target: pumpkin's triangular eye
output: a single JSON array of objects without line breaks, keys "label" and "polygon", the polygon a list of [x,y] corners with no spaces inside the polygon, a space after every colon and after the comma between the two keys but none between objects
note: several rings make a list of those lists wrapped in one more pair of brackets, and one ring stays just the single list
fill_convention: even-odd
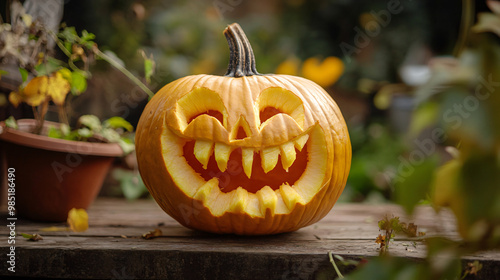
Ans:
[{"label": "pumpkin's triangular eye", "polygon": [[296,95],[290,91],[282,88],[276,87],[268,88],[261,92],[256,102],[259,109],[259,115],[261,124],[274,116],[278,114],[286,114],[293,118],[301,128],[303,128],[304,122],[304,109],[302,100]]},{"label": "pumpkin's triangular eye", "polygon": [[195,88],[177,101],[175,113],[179,121],[182,130],[186,128],[186,126],[196,118],[202,115],[207,115],[215,118],[225,127],[227,127],[227,118],[228,116],[227,111],[220,96],[215,92],[206,88]]}]

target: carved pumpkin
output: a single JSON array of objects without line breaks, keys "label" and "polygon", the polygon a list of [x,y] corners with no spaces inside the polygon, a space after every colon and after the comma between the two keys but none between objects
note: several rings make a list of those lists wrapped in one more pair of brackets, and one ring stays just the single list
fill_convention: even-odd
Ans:
[{"label": "carved pumpkin", "polygon": [[318,85],[304,78],[285,75],[262,75],[257,73],[252,49],[246,37],[238,24],[231,24],[224,32],[230,46],[230,57],[229,68],[225,76],[197,75],[181,78],[164,86],[149,102],[142,115],[137,128],[136,139],[136,150],[140,173],[149,191],[163,210],[184,226],[194,229],[218,233],[230,233],[250,235],[279,233],[293,231],[318,221],[328,213],[342,192],[348,175],[351,159],[351,147],[347,129],[339,108],[329,95]]}]

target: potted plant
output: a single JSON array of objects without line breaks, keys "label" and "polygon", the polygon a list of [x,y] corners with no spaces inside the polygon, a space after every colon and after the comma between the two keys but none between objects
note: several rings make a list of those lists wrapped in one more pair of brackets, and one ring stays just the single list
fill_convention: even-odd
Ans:
[{"label": "potted plant", "polygon": [[[14,15],[12,24],[0,24],[0,59],[5,58],[18,64],[22,82],[17,89],[9,94],[8,99],[15,107],[24,102],[33,108],[34,119],[16,120],[11,117],[0,123],[0,152],[3,175],[14,173],[12,177],[2,176],[4,191],[7,185],[15,190],[15,209],[18,216],[41,221],[65,221],[70,208],[87,208],[97,195],[114,158],[130,153],[135,147],[127,134],[133,130],[133,126],[120,117],[113,117],[101,123],[98,117],[91,115],[80,116],[75,129],[70,128],[66,110],[69,93],[75,96],[85,92],[90,75],[89,64],[96,58],[105,60],[122,72],[150,95],[152,94],[147,87],[110,56],[100,51],[93,39],[94,35],[85,31],[79,35],[73,27],[64,27],[56,33],[47,28],[38,20],[27,15],[19,2],[13,1],[10,10]],[[68,58],[66,62],[53,57],[47,43],[50,39],[54,41]],[[59,123],[45,120],[49,105],[57,108]],[[0,75],[5,75],[7,71],[1,71]]]}]

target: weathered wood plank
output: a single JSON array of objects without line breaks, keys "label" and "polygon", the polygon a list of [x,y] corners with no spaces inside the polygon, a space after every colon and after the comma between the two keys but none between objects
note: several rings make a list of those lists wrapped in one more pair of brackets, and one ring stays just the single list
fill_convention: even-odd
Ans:
[{"label": "weathered wood plank", "polygon": [[[271,236],[246,237],[242,236],[209,234],[186,229],[168,216],[152,200],[140,200],[132,202],[112,199],[98,199],[89,210],[90,229],[84,233],[62,232],[40,232],[40,228],[65,224],[51,224],[35,223],[21,219],[17,220],[17,231],[30,233],[39,232],[44,236],[44,241],[30,242],[20,237],[16,238],[16,273],[12,274],[5,269],[0,272],[0,276],[100,279],[104,278],[127,279],[137,278],[150,279],[158,278],[163,279],[314,279],[318,277],[333,279],[336,274],[328,260],[328,251],[353,259],[378,255],[378,245],[374,241],[378,233],[377,221],[387,214],[400,216],[402,221],[409,222],[413,221],[429,236],[439,234],[458,239],[452,215],[446,211],[437,215],[428,207],[420,207],[411,221],[397,205],[384,205],[338,204],[326,218],[316,224],[295,232]],[[391,254],[417,260],[425,256],[425,244],[402,237],[391,244]],[[487,279],[493,279],[490,275],[500,275],[500,251],[492,251],[464,258],[464,262],[479,259],[488,271]],[[8,251],[6,227],[0,227],[0,250],[4,259]],[[163,236],[145,241],[140,235],[156,228],[162,229]],[[341,267],[342,272],[349,271],[349,267]]]}]

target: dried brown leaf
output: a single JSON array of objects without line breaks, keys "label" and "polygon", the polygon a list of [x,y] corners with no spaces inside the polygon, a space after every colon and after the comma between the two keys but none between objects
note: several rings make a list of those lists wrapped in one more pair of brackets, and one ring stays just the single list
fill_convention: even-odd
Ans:
[{"label": "dried brown leaf", "polygon": [[32,234],[21,233],[21,235],[25,238],[30,241],[36,241],[43,240],[43,237],[40,235],[36,233]]},{"label": "dried brown leaf", "polygon": [[160,229],[156,229],[152,231],[150,231],[142,235],[142,238],[147,239],[152,239],[158,237],[162,235],[162,231]]}]

